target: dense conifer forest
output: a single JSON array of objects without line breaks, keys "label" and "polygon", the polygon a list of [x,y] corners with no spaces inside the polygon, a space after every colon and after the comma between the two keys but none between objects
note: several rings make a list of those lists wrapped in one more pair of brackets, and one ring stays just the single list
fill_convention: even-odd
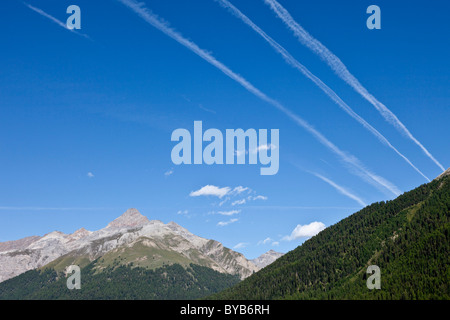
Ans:
[{"label": "dense conifer forest", "polygon": [[[334,225],[329,227],[260,271],[231,288],[211,297],[215,299],[449,299],[450,268],[449,257],[450,176],[448,175],[405,193],[392,201],[374,203]],[[368,275],[366,272],[369,265],[377,265],[381,271],[381,289],[369,290],[366,285]]]},{"label": "dense conifer forest", "polygon": [[25,273],[0,284],[0,299],[76,299],[89,300],[118,299],[122,300],[129,299],[135,300],[140,299],[153,299],[157,300],[172,299],[197,299],[218,292],[235,284],[240,281],[239,277],[221,273],[209,268],[193,264],[185,268],[178,264],[168,265],[152,270],[139,267],[127,266],[118,264],[105,269],[98,273],[95,269],[95,260],[87,266],[81,270],[81,289],[69,290],[66,284],[67,280],[64,274],[57,272],[49,267],[43,270],[31,270]]}]

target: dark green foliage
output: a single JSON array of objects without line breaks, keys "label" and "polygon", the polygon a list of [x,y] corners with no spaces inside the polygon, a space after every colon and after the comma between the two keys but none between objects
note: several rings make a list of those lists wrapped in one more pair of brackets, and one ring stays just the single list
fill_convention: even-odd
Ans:
[{"label": "dark green foliage", "polygon": [[[450,277],[449,243],[450,177],[446,176],[408,192],[391,201],[375,203],[326,229],[297,248],[280,258],[272,264],[231,288],[211,297],[215,299],[450,299],[449,287]],[[370,290],[366,288],[367,270],[368,265],[378,265],[381,270],[381,290]]]},{"label": "dark green foliage", "polygon": [[97,300],[106,299],[118,299],[122,300],[129,299],[198,299],[230,287],[240,281],[238,277],[220,273],[207,267],[191,264],[187,269],[177,264],[166,266],[153,270],[141,268],[132,268],[131,266],[117,265],[96,273],[94,268],[96,260],[81,270],[81,290],[69,290],[66,286],[66,279],[63,275],[58,278],[57,272],[52,269],[46,269],[42,271],[33,270],[6,281],[0,284],[0,299],[93,299]]}]

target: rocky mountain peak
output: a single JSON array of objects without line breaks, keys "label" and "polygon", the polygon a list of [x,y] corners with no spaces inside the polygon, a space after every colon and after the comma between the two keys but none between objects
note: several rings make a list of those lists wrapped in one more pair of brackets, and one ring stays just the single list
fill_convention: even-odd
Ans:
[{"label": "rocky mountain peak", "polygon": [[[92,232],[82,228],[70,234],[66,234],[56,231],[47,234],[43,237],[36,237],[14,241],[9,243],[0,243],[0,282],[11,278],[32,269],[39,268],[67,255],[74,259],[86,259],[90,261],[106,254],[113,255],[119,251],[128,250],[133,253],[135,243],[149,248],[149,255],[155,245],[163,256],[160,258],[172,263],[190,262],[211,268],[220,272],[238,275],[242,280],[260,269],[249,261],[243,255],[225,247],[218,241],[205,239],[196,235],[174,222],[166,224],[157,220],[149,220],[132,207],[102,229]],[[147,264],[147,255],[145,254],[138,258],[139,263]],[[137,263],[136,260],[129,260]]]},{"label": "rocky mountain peak", "polygon": [[46,238],[44,239],[59,238],[63,238],[67,235],[66,234],[60,231],[52,231],[52,232],[45,234],[42,238],[42,239]]},{"label": "rocky mountain peak", "polygon": [[87,230],[83,227],[77,230],[73,233],[70,236],[71,239],[75,239],[76,240],[81,239],[90,235],[92,232]]},{"label": "rocky mountain peak", "polygon": [[83,227],[79,229],[74,232],[73,235],[76,234],[86,234],[90,232]]},{"label": "rocky mountain peak", "polygon": [[142,215],[138,210],[134,208],[131,208],[126,211],[119,217],[114,220],[110,223],[108,224],[107,228],[128,228],[139,227],[144,225],[150,222],[148,218]]},{"label": "rocky mountain peak", "polygon": [[175,230],[183,230],[181,229],[185,230],[185,229],[176,223],[172,221],[171,220],[168,224],[167,222],[167,225],[170,229]]},{"label": "rocky mountain peak", "polygon": [[258,258],[251,260],[257,267],[262,268],[270,264],[285,254],[274,251],[272,249],[267,252],[258,257]]},{"label": "rocky mountain peak", "polygon": [[449,168],[446,170],[434,179],[437,180],[443,178],[445,176],[446,176],[450,175],[450,168]]}]

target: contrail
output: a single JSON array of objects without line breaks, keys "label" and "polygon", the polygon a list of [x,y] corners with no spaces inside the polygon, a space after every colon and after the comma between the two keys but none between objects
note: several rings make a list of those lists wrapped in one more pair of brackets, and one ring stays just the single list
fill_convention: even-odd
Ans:
[{"label": "contrail", "polygon": [[309,172],[320,179],[329,184],[342,194],[354,200],[364,207],[368,205],[364,202],[364,201],[354,194],[345,188],[337,184],[333,181],[317,173],[308,171]]},{"label": "contrail", "polygon": [[0,206],[0,211],[32,211],[69,211],[84,210],[88,211],[101,210],[111,210],[116,208],[95,207],[34,207],[36,206],[28,207],[24,207],[4,206]]},{"label": "contrail", "polygon": [[92,40],[90,37],[85,34],[78,32],[74,29],[69,29],[66,24],[54,17],[40,9],[29,4],[25,2],[23,2],[24,5],[28,7],[28,8],[45,17],[49,19],[61,27],[78,35],[86,38],[90,40]]},{"label": "contrail", "polygon": [[180,33],[176,31],[145,7],[143,3],[138,3],[133,0],[118,0],[137,14],[145,21],[185,47],[221,71],[226,75],[238,83],[255,96],[271,105],[287,115],[292,120],[311,134],[320,142],[336,154],[343,161],[351,167],[353,173],[359,176],[377,187],[382,186],[397,196],[401,193],[397,187],[385,179],[371,172],[363,166],[357,158],[341,150],[306,121],[285,107],[277,101],[269,97],[254,86],[243,77],[235,73],[221,62],[217,60],[209,53],[199,47],[193,42],[183,37]]},{"label": "contrail", "polygon": [[255,24],[245,15],[243,13],[227,0],[214,0],[220,3],[223,7],[227,8],[230,12],[249,26],[261,36],[283,57],[286,62],[295,68],[312,81],[331,99],[348,114],[362,125],[374,135],[384,144],[393,150],[421,175],[427,180],[431,180],[426,176],[415,166],[412,163],[408,158],[401,153],[378,131],[365,120],[352,110],[337,94],[317,77],[313,74],[303,65],[299,62],[283,47],[269,36],[259,27]]},{"label": "contrail", "polygon": [[279,4],[276,0],[264,0],[293,33],[301,43],[307,47],[325,61],[334,72],[357,92],[377,109],[382,116],[399,131],[419,146],[426,155],[444,172],[445,168],[433,156],[411,133],[402,122],[398,119],[396,115],[392,112],[383,104],[376,99],[348,70],[344,63],[326,47],[319,41],[312,36],[296,22],[286,9]]}]

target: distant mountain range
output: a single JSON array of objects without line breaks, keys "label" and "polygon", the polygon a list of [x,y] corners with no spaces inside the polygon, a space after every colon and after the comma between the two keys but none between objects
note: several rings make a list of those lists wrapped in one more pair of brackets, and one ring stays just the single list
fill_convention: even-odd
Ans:
[{"label": "distant mountain range", "polygon": [[104,228],[95,232],[80,229],[71,234],[67,234],[57,231],[52,232],[41,237],[34,236],[14,241],[0,243],[0,282],[11,278],[33,269],[50,267],[58,271],[64,271],[67,266],[74,264],[83,267],[102,256],[101,262],[97,262],[96,268],[101,269],[109,266],[119,259],[121,265],[127,265],[133,262],[133,266],[153,269],[166,265],[179,264],[183,266],[194,264],[210,268],[221,273],[237,275],[240,279],[244,279],[269,263],[273,262],[279,254],[267,253],[265,257],[260,257],[256,264],[246,259],[243,255],[223,246],[220,242],[199,237],[173,222],[165,224],[157,220],[149,220],[135,209],[129,209],[122,215],[110,223]]},{"label": "distant mountain range", "polygon": [[[0,243],[0,299],[196,299],[200,298],[257,300],[262,299],[449,299],[450,267],[450,240],[450,168],[432,181],[402,195],[391,201],[374,203],[324,230],[285,255],[270,251],[251,261],[246,259],[243,255],[225,247],[219,242],[199,237],[173,222],[166,224],[156,220],[150,221],[135,209],[130,209],[102,229],[94,232],[81,229],[69,235],[56,231],[41,237],[30,237],[15,241]],[[82,276],[82,290],[67,290],[65,270],[71,264],[80,265]],[[369,290],[367,268],[375,264],[381,271],[381,289]]]},{"label": "distant mountain range", "polygon": [[[450,168],[431,182],[403,194],[391,201],[374,203],[326,229],[278,259],[271,264],[232,287],[212,296],[211,299],[241,299],[248,300],[273,299],[450,299],[449,285],[450,281]],[[367,281],[370,276],[366,271],[370,265],[379,266],[381,289],[368,290]]]},{"label": "distant mountain range", "polygon": [[[100,230],[92,232],[82,228],[71,234],[54,231],[41,237],[34,236],[14,241],[0,243],[0,299],[189,299],[197,299],[222,290],[244,279],[273,261],[282,254],[271,251],[252,261],[248,260],[241,254],[223,246],[220,242],[199,237],[173,222],[166,223],[156,220],[151,221],[134,209],[130,209]],[[80,266],[83,277],[83,290],[68,290],[66,286],[66,270],[69,265]]]}]

